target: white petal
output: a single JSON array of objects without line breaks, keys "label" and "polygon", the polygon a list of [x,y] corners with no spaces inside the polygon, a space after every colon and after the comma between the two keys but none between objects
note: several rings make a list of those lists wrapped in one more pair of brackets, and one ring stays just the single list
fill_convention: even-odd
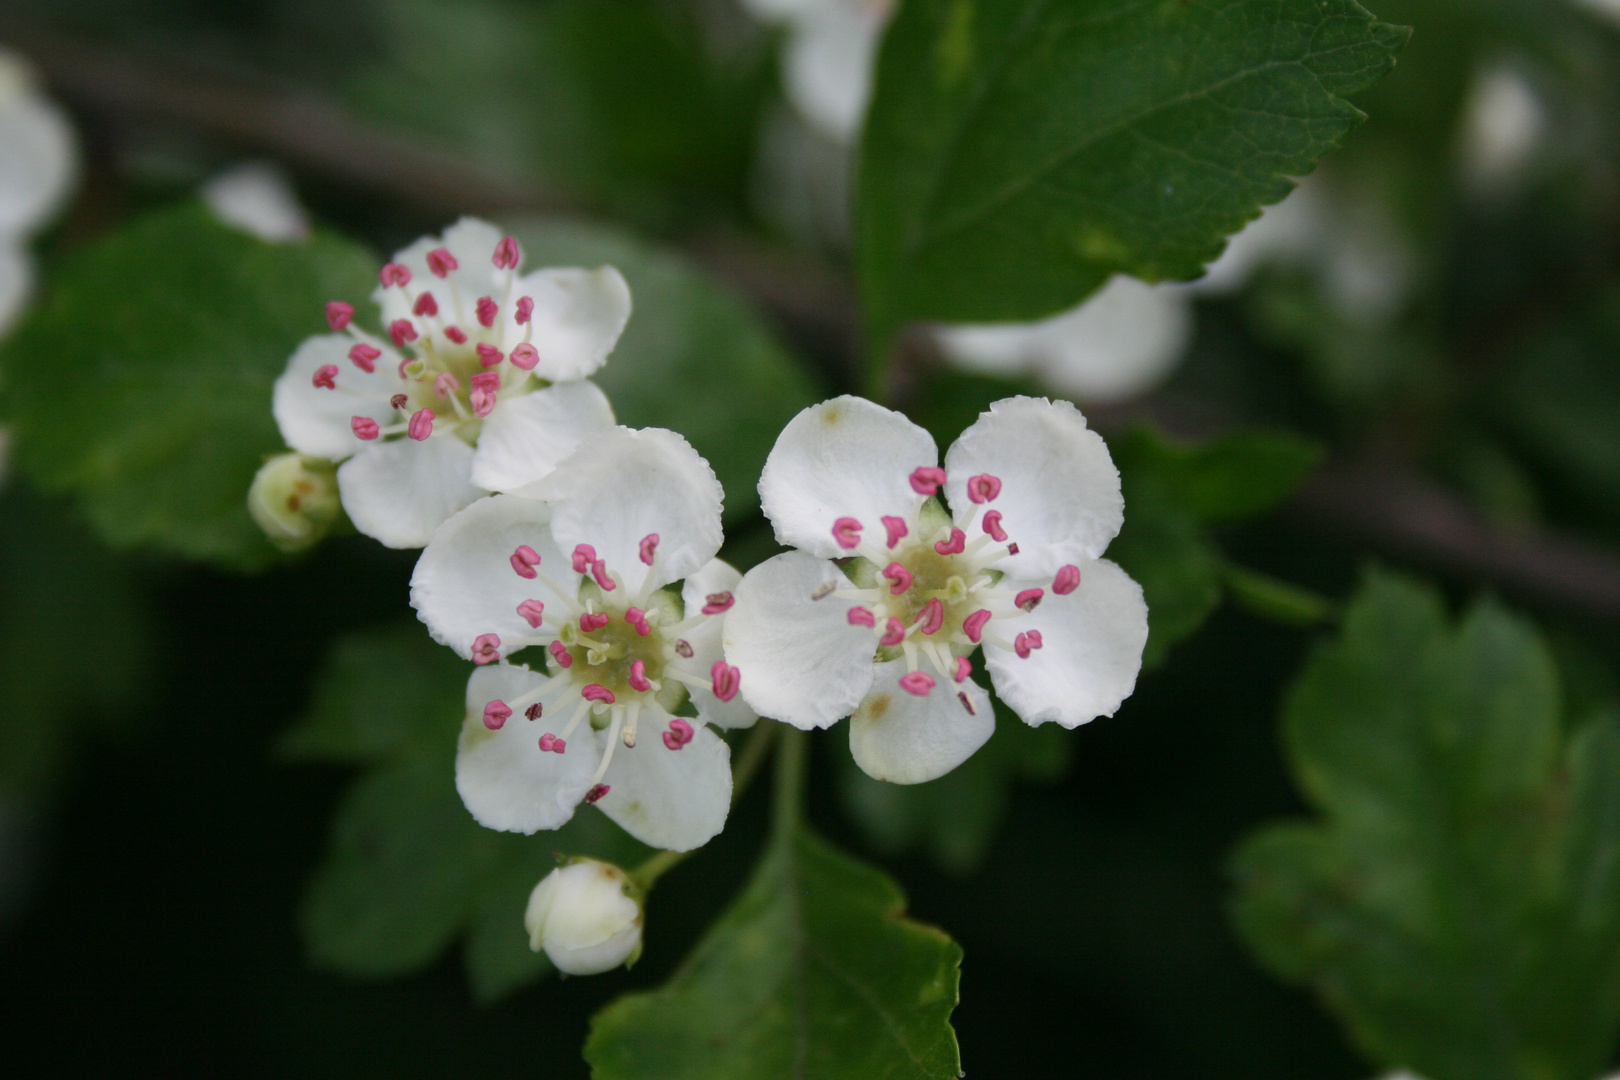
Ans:
[{"label": "white petal", "polygon": [[473,449],[454,436],[445,435],[421,441],[405,439],[371,444],[340,467],[337,475],[344,508],[359,531],[393,548],[419,548],[429,543],[435,529],[462,508],[487,494],[469,482]]},{"label": "white petal", "polygon": [[1114,403],[1134,399],[1157,387],[1177,366],[1190,339],[1194,322],[1191,294],[1177,286],[1149,285],[1128,276],[1116,276],[1099,292],[1072,311],[1038,324],[1033,346],[1034,365],[1044,381],[1064,395],[1095,403]]},{"label": "white petal", "polygon": [[477,486],[494,491],[512,491],[545,477],[587,437],[615,427],[615,419],[607,397],[595,384],[584,380],[550,386],[519,397],[501,398],[481,429],[473,462],[472,479]]},{"label": "white petal", "polygon": [[[448,249],[458,262],[458,269],[451,275],[462,298],[464,322],[473,318],[473,306],[480,297],[488,295],[500,301],[504,295],[506,272],[497,270],[492,260],[497,245],[504,235],[496,226],[472,217],[463,217],[438,236],[425,236],[395,254],[391,261],[407,266],[413,275],[408,287],[410,297],[418,296],[424,291],[433,292],[446,312],[451,312],[454,296],[447,281],[431,275],[426,258],[428,253],[441,247]],[[382,310],[384,326],[395,319],[411,317],[412,301],[407,299],[397,287],[378,287],[371,296]]]},{"label": "white petal", "polygon": [[[698,572],[687,577],[683,583],[682,597],[687,619],[700,615],[709,595],[727,592],[735,594],[741,579],[741,573],[723,560],[714,559]],[[706,618],[683,637],[694,651],[689,661],[675,661],[702,678],[709,678],[714,662],[724,659],[723,634],[725,614]],[[708,688],[690,687],[690,696],[702,721],[729,729],[753,726],[758,716],[740,693],[728,702],[722,701]]]},{"label": "white petal", "polygon": [[722,830],[729,810],[732,782],[727,744],[706,726],[694,726],[694,738],[678,751],[671,751],[649,731],[634,748],[617,747],[603,780],[611,789],[596,805],[630,834],[650,846],[685,852],[702,845]]},{"label": "white petal", "polygon": [[48,220],[68,194],[77,180],[78,162],[74,131],[64,112],[55,103],[32,91],[13,92],[0,108],[0,162],[0,235],[16,237],[31,233]]},{"label": "white petal", "polygon": [[515,712],[498,731],[490,731],[483,722],[483,709],[491,699],[512,700],[540,685],[545,678],[521,666],[495,665],[475,670],[468,683],[465,715],[458,743],[456,784],[465,806],[482,825],[497,830],[530,834],[543,829],[555,829],[568,821],[589,788],[600,760],[598,742],[587,730],[567,741],[565,753],[541,752],[538,743],[543,727]]},{"label": "white petal", "polygon": [[1034,341],[1042,324],[1018,323],[999,323],[995,324],[963,324],[943,326],[936,329],[935,335],[946,358],[955,366],[991,375],[1014,376],[1028,371],[1037,359]]},{"label": "white petal", "polygon": [[273,163],[251,160],[212,177],[201,189],[203,199],[220,219],[267,242],[291,242],[305,239],[310,233],[309,219],[287,175]]},{"label": "white petal", "polygon": [[23,310],[32,293],[33,281],[33,267],[31,254],[23,245],[0,240],[0,336],[5,335]]},{"label": "white petal", "polygon": [[999,697],[1032,726],[1052,720],[1069,729],[1100,716],[1112,716],[1134,688],[1148,631],[1147,610],[1140,586],[1113,562],[1102,560],[1081,564],[1081,587],[1065,597],[1049,592],[1035,612],[1007,624],[1004,636],[1029,630],[1040,630],[1043,645],[1026,659],[986,642],[984,658]]},{"label": "white petal", "polygon": [[827,559],[850,554],[839,547],[830,532],[837,518],[854,517],[867,531],[863,536],[882,535],[882,515],[910,517],[916,498],[908,480],[915,468],[936,466],[939,454],[931,434],[898,413],[858,397],[844,396],[804,409],[783,429],[766,461],[759,486],[763,508],[779,542]]},{"label": "white petal", "polygon": [[[538,570],[564,588],[577,587],[578,576],[572,573],[570,562],[550,538],[549,509],[544,503],[508,495],[498,495],[475,502],[439,527],[419,559],[411,579],[411,603],[435,640],[452,648],[464,658],[470,658],[473,642],[480,634],[497,633],[504,642],[539,634],[515,609],[526,599],[539,600],[558,620],[565,618],[564,603],[541,578],[529,579],[516,574],[509,559],[519,545],[528,545],[542,558]],[[503,647],[502,656],[512,649]]]},{"label": "white petal", "polygon": [[885,11],[876,4],[839,4],[828,4],[816,17],[802,20],[788,40],[783,64],[786,94],[807,119],[831,137],[845,143],[853,142],[862,124],[870,94],[877,43]]},{"label": "white petal", "polygon": [[[308,338],[298,347],[273,389],[272,411],[287,446],[307,455],[341,461],[367,447],[351,430],[351,417],[366,416],[383,426],[394,424],[400,418],[387,399],[405,388],[397,373],[398,358],[386,352],[376,361],[376,370],[370,375],[356,367],[346,356],[354,341],[345,335],[330,334]],[[318,388],[312,382],[319,368],[328,365],[337,366],[336,389]],[[352,390],[365,396],[356,396],[345,391]]]},{"label": "white petal", "polygon": [[[989,696],[972,678],[958,684],[929,669],[937,683],[927,696],[914,695],[899,686],[899,679],[908,673],[903,659],[877,665],[873,687],[850,717],[850,748],[857,764],[874,779],[909,785],[934,779],[954,769],[982,746],[994,732],[995,720]],[[965,694],[972,707],[964,704],[958,694]]]},{"label": "white petal", "polygon": [[570,553],[577,544],[590,544],[612,573],[617,573],[632,590],[639,588],[648,570],[639,559],[640,542],[650,534],[658,534],[656,587],[696,572],[714,557],[722,542],[721,514],[723,491],[709,464],[678,434],[661,428],[635,429],[616,427],[587,440],[540,484],[526,490],[541,494],[552,506],[552,529],[558,545]]},{"label": "white petal", "polygon": [[567,381],[585,378],[603,366],[632,314],[630,290],[622,275],[612,265],[592,269],[562,268],[542,270],[524,277],[514,286],[512,311],[506,314],[508,348],[524,338],[525,329],[510,320],[515,318],[516,299],[528,295],[535,303],[528,339],[540,354],[535,374],[552,381]]},{"label": "white petal", "polygon": [[986,473],[999,477],[1003,486],[991,506],[1003,514],[1002,525],[1021,552],[998,563],[996,567],[1017,577],[1040,578],[1069,563],[1081,563],[1099,556],[1122,526],[1123,510],[1120,476],[1101,437],[1087,428],[1084,416],[1069,402],[1016,396],[996,402],[953,444],[946,456],[948,498],[960,521],[976,508],[968,499],[965,483],[973,476]]},{"label": "white petal", "polygon": [[758,713],[806,729],[825,727],[852,712],[872,684],[876,638],[869,628],[849,625],[848,612],[856,603],[829,594],[816,601],[810,597],[829,584],[850,585],[835,565],[801,552],[789,552],[765,561],[745,575],[735,592],[736,603],[726,616],[723,632],[727,661],[741,671],[741,695]]}]

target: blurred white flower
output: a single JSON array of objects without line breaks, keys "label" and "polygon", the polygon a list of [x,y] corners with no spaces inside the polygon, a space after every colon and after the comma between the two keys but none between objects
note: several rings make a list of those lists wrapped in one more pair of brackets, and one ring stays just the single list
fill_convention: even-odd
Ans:
[{"label": "blurred white flower", "polygon": [[204,200],[224,222],[269,242],[291,242],[305,239],[311,231],[308,216],[286,174],[271,162],[249,161],[235,166],[213,177],[202,186],[201,193]]},{"label": "blurred white flower", "polygon": [[524,916],[533,951],[543,950],[559,971],[574,975],[597,974],[634,961],[640,952],[643,924],[643,909],[626,874],[619,867],[593,859],[581,858],[548,874],[532,891]]},{"label": "blurred white flower", "polygon": [[892,0],[743,0],[745,7],[761,21],[786,27],[787,34],[782,65],[785,94],[803,116],[824,133],[845,144],[853,142],[862,124],[870,95],[878,40],[895,6]]},{"label": "blurred white flower", "polygon": [[73,130],[64,111],[39,91],[32,69],[16,54],[0,48],[0,162],[0,335],[10,328],[31,290],[32,264],[26,246],[31,236],[58,211],[77,180],[78,156]]},{"label": "blurred white flower", "polygon": [[1464,182],[1476,195],[1497,199],[1515,193],[1529,176],[1544,145],[1549,126],[1548,112],[1533,84],[1517,66],[1501,62],[1476,73],[1464,110],[1461,137],[1461,162]]}]

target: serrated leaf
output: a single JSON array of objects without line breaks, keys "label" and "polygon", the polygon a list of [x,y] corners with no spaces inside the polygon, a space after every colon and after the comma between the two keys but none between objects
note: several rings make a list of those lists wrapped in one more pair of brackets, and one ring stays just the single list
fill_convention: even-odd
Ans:
[{"label": "serrated leaf", "polygon": [[66,259],[52,278],[47,296],[0,353],[0,410],[13,427],[18,464],[43,490],[74,494],[104,541],[116,547],[148,546],[237,569],[256,569],[278,556],[245,508],[246,492],[261,462],[284,447],[270,411],[272,385],[301,339],[324,330],[320,314],[329,299],[360,301],[370,292],[376,265],[369,255],[348,241],[323,234],[292,244],[268,244],[223,225],[203,206],[189,203],[147,215]]},{"label": "serrated leaf", "polygon": [[1255,954],[1281,977],[1313,985],[1365,1051],[1385,1066],[1407,1068],[1432,1080],[1591,1080],[1605,1065],[1620,1024],[1620,723],[1603,716],[1564,735],[1557,672],[1536,629],[1487,600],[1454,625],[1435,590],[1389,574],[1372,573],[1350,606],[1340,635],[1317,651],[1290,695],[1285,715],[1291,761],[1319,822],[1269,826],[1246,842],[1235,858],[1234,918]]},{"label": "serrated leaf", "polygon": [[942,932],[903,918],[904,896],[886,876],[845,856],[801,830],[776,840],[741,897],[714,925],[669,983],[658,991],[624,996],[595,1016],[584,1052],[597,1080],[718,1080],[791,1076],[807,1080],[955,1078],[959,1075],[957,1044],[948,1019],[956,1004],[961,949]]},{"label": "serrated leaf", "polygon": [[710,462],[726,490],[725,513],[728,523],[752,516],[758,509],[757,479],[778,433],[795,414],[819,398],[810,380],[750,309],[691,265],[624,232],[578,222],[547,220],[514,224],[529,265],[615,265],[629,282],[634,306],[632,317],[607,365],[593,378],[609,395],[620,422],[630,426],[661,426],[681,432]]},{"label": "serrated leaf", "polygon": [[1345,99],[1390,69],[1408,31],[1378,22],[1353,0],[1072,0],[951,0],[904,5],[882,46],[860,168],[859,261],[865,320],[878,345],[908,320],[985,321],[1036,319],[1070,307],[1118,271],[1153,280],[1194,278],[1222,249],[1223,239],[1292,189],[1287,177],[1304,175],[1364,117]]}]

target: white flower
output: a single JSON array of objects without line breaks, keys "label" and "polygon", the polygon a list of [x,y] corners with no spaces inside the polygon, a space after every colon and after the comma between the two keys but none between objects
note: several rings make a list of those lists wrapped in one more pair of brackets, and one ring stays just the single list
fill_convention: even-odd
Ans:
[{"label": "white flower", "polygon": [[74,132],[63,110],[38,91],[33,73],[25,61],[15,54],[0,48],[0,147],[5,147],[0,156],[0,335],[9,329],[32,289],[32,263],[26,245],[31,235],[53,216],[77,181],[78,161]]},{"label": "white flower", "polygon": [[[690,851],[720,832],[728,813],[731,787],[728,746],[707,725],[746,727],[757,718],[737,694],[740,673],[723,659],[720,630],[740,574],[715,556],[721,544],[721,488],[709,466],[678,434],[660,429],[612,428],[589,438],[526,496],[500,495],[474,503],[441,526],[424,552],[412,578],[412,603],[436,639],[483,666],[472,675],[457,761],[457,786],[471,814],[489,828],[527,833],[562,826],[582,800],[594,803],[634,836],[653,846]],[[524,648],[542,656],[545,672],[498,661]],[[676,715],[685,702],[695,707],[695,719]]]},{"label": "white flower", "polygon": [[533,951],[543,950],[560,972],[576,975],[596,974],[633,961],[640,953],[644,910],[627,875],[619,867],[583,857],[551,872],[532,891],[524,917]]},{"label": "white flower", "polygon": [[896,6],[892,0],[743,0],[746,7],[761,21],[786,26],[788,34],[782,66],[785,93],[796,108],[816,127],[841,143],[852,143],[861,126],[870,94],[879,36]]},{"label": "white flower", "polygon": [[273,410],[282,434],[292,450],[341,462],[338,479],[344,507],[359,530],[394,548],[421,547],[445,519],[487,493],[511,491],[541,478],[586,437],[614,426],[607,397],[585,378],[602,366],[630,316],[630,290],[616,269],[545,269],[520,277],[517,242],[486,223],[465,217],[438,238],[422,238],[383,267],[375,294],[387,337],[374,336],[355,325],[350,305],[333,301],[326,310],[333,334],[306,339],[275,386]]},{"label": "white flower", "polygon": [[273,163],[249,160],[215,176],[204,184],[200,192],[205,202],[222,221],[268,242],[281,243],[305,239],[311,233],[308,216],[285,173]]},{"label": "white flower", "polygon": [[[971,654],[979,647],[1000,698],[1032,726],[1052,720],[1070,728],[1115,711],[1133,689],[1148,628],[1141,588],[1113,563],[1099,558],[1123,521],[1120,480],[1105,445],[1071,404],[1023,397],[1000,400],[956,441],[940,470],[933,438],[901,415],[859,398],[841,397],[804,410],[784,429],[767,461],[759,489],[779,542],[800,549],[766,561],[743,578],[725,625],[725,657],[747,674],[741,694],[759,713],[809,730],[851,715],[850,738],[855,760],[874,778],[903,783],[923,782],[952,770],[988,739],[995,725],[988,697],[972,674]],[[950,511],[933,496],[943,489]]]}]

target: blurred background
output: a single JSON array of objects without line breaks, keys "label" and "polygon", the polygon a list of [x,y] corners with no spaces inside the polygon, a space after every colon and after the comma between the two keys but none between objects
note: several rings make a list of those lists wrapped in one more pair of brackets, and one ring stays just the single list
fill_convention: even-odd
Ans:
[{"label": "blurred background", "polygon": [[[916,918],[945,927],[966,949],[957,1026],[967,1075],[1351,1079],[1375,1072],[1308,990],[1279,983],[1250,955],[1229,917],[1231,852],[1259,824],[1305,812],[1277,733],[1284,692],[1368,565],[1430,577],[1456,606],[1488,593],[1535,620],[1555,652],[1570,716],[1614,706],[1620,654],[1620,5],[1608,0],[1381,0],[1375,14],[1416,31],[1393,72],[1355,101],[1371,118],[1196,283],[1151,285],[1117,278],[1077,311],[1024,327],[918,327],[906,336],[886,394],[947,443],[987,402],[1016,391],[1070,396],[1106,435],[1126,470],[1127,528],[1117,555],[1148,586],[1156,617],[1148,667],[1121,713],[1068,734],[1005,722],[989,750],[946,779],[899,794],[857,774],[839,732],[816,739],[811,821],[903,884]],[[661,884],[636,970],[563,981],[525,957],[520,904],[558,840],[490,839],[446,795],[463,670],[428,642],[405,606],[413,555],[341,534],[300,555],[176,542],[26,462],[0,478],[0,950],[11,1059],[45,1075],[229,1069],[239,1075],[588,1075],[579,1051],[589,1015],[623,991],[661,982],[746,877],[764,833],[766,795],[751,791],[720,838]],[[638,313],[602,380],[625,423],[674,426],[714,460],[728,491],[728,557],[746,567],[775,551],[751,487],[776,431],[802,404],[861,388],[851,269],[851,177],[883,3],[798,0],[240,0],[0,0],[0,117],[1,183],[43,192],[0,207],[0,334],[51,304],[56,274],[121,230],[199,197],[226,226],[281,244],[334,232],[381,257],[467,212],[515,223],[532,265],[613,260],[630,278]],[[1128,464],[1161,443],[1256,430],[1288,432],[1310,474],[1235,514],[1156,513]],[[333,734],[356,684],[348,669],[403,733]],[[628,843],[591,810],[568,842],[613,854]],[[280,446],[256,427],[245,471],[218,482],[242,494],[260,456]],[[14,345],[5,364],[52,362]],[[321,329],[312,305],[292,338]]]}]

